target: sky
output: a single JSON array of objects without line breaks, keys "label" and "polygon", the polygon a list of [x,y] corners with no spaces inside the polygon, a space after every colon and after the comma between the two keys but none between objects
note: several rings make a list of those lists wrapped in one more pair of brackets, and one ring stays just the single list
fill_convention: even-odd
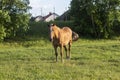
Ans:
[{"label": "sky", "polygon": [[36,16],[40,15],[44,16],[48,14],[50,13],[48,12],[54,12],[58,14],[59,15],[63,14],[67,9],[68,11],[68,7],[70,7],[70,4],[71,0],[28,0],[30,1],[30,5],[32,8],[30,11],[31,14],[32,12],[32,16]]}]

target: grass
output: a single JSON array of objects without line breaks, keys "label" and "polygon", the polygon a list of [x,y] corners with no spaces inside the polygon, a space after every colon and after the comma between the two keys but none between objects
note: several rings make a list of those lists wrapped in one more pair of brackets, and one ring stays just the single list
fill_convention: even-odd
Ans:
[{"label": "grass", "polygon": [[57,64],[55,61],[55,57],[53,48],[50,42],[46,40],[42,39],[38,39],[36,40],[27,41],[21,42],[8,42],[0,43],[0,80],[120,80],[120,41],[118,40],[94,40],[80,39],[76,42],[73,43],[72,48],[71,55],[71,60],[66,60],[65,57],[65,53],[64,56],[64,63],[61,63],[60,60],[60,55]]}]

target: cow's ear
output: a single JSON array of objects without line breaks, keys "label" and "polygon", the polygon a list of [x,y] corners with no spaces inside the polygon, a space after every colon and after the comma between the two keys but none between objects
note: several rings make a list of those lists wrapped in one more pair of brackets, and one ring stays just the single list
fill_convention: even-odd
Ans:
[{"label": "cow's ear", "polygon": [[52,22],[51,26],[55,26],[54,22],[53,24]]}]

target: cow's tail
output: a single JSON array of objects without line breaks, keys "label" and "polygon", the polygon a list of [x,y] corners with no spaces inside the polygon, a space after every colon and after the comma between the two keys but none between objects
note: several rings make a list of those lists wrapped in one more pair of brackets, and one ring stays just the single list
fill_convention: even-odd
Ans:
[{"label": "cow's tail", "polygon": [[76,32],[72,31],[72,39],[73,41],[77,41],[79,38],[79,36]]}]

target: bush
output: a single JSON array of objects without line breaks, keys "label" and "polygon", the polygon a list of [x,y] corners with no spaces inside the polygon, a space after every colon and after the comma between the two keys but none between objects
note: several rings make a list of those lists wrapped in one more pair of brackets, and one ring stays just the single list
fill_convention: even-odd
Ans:
[{"label": "bush", "polygon": [[68,26],[69,27],[72,29],[73,29],[73,25],[72,21],[65,21],[67,22],[61,21],[55,21],[53,22],[30,22],[29,25],[29,29],[27,33],[27,35],[32,36],[36,36],[44,38],[48,38],[49,34],[49,30],[48,25],[49,24],[53,23],[60,27]]},{"label": "bush", "polygon": [[36,36],[46,38],[48,34],[49,29],[48,29],[47,25],[48,27],[48,23],[44,22],[30,22],[29,25],[29,29],[27,33],[27,35],[32,36]]},{"label": "bush", "polygon": [[1,24],[0,27],[0,41],[2,41],[6,35],[5,30],[5,29]]}]

